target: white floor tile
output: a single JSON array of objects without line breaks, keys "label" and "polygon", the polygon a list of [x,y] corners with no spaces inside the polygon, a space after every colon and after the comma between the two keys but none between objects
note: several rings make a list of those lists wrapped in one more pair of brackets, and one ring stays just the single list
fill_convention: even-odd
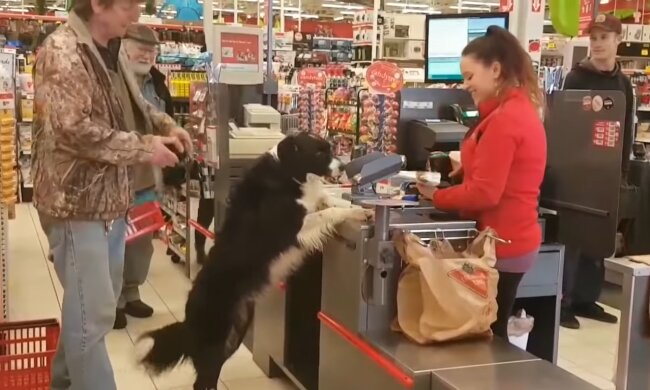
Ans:
[{"label": "white floor tile", "polygon": [[297,388],[285,379],[271,379],[264,377],[249,379],[240,379],[226,380],[224,381],[228,390],[294,390]]}]

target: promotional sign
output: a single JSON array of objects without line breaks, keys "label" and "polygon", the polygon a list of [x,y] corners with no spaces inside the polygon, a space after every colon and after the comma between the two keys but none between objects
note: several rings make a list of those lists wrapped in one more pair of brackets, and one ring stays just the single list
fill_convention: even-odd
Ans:
[{"label": "promotional sign", "polygon": [[221,63],[226,65],[230,70],[258,71],[260,62],[259,53],[259,36],[251,34],[222,32],[221,37]]},{"label": "promotional sign", "polygon": [[594,146],[605,148],[615,148],[620,138],[620,122],[614,121],[610,121],[600,120],[594,122],[593,135],[592,141]]},{"label": "promotional sign", "polygon": [[382,61],[376,61],[367,68],[366,74],[366,78],[370,91],[377,94],[388,94],[397,92],[404,86],[404,79],[402,70],[397,65],[393,63]]},{"label": "promotional sign", "polygon": [[580,10],[578,24],[578,28],[579,30],[578,35],[583,36],[588,35],[586,31],[593,19],[594,12],[595,0],[580,0]]},{"label": "promotional sign", "polygon": [[514,0],[500,0],[499,7],[499,11],[502,12],[513,12]]},{"label": "promotional sign", "polygon": [[326,84],[326,76],[325,72],[321,69],[317,68],[304,68],[299,71],[297,79],[299,85],[303,87],[311,86],[317,88],[324,88]]},{"label": "promotional sign", "polygon": [[536,13],[540,13],[542,8],[541,3],[542,5],[542,1],[540,0],[532,0],[531,3],[532,8],[532,12]]}]

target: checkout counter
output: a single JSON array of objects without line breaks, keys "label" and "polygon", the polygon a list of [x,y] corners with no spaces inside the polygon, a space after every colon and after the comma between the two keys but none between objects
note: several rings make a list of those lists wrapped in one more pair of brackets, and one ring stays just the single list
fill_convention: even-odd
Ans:
[{"label": "checkout counter", "polygon": [[[587,383],[554,365],[558,353],[559,320],[564,254],[564,243],[590,248],[592,254],[606,257],[614,253],[620,194],[613,184],[620,182],[620,143],[610,146],[600,143],[603,125],[615,124],[623,115],[622,95],[606,93],[615,103],[612,108],[595,113],[581,109],[584,96],[598,92],[569,91],[555,93],[549,104],[545,124],[548,136],[549,160],[541,200],[545,213],[539,221],[544,225],[545,236],[538,263],[522,280],[515,305],[536,318],[526,352],[500,339],[456,342],[424,347],[412,343],[389,329],[396,313],[395,295],[401,266],[389,239],[393,230],[407,230],[424,236],[444,232],[446,238],[466,236],[475,230],[474,221],[463,221],[426,206],[390,206],[375,204],[377,215],[374,225],[342,227],[339,239],[333,240],[288,281],[260,299],[256,305],[252,357],[268,376],[287,375],[299,388],[308,390],[363,389],[391,390],[396,389],[596,389]],[[444,139],[445,147],[457,149],[464,132],[462,125],[434,120],[439,119],[453,120],[458,107],[470,107],[469,96],[458,90],[404,89],[401,96],[398,148],[405,155],[409,171],[423,169],[429,153]],[[438,125],[454,126],[457,137],[441,138]],[[571,119],[585,131],[565,132],[567,118]],[[627,383],[635,383],[626,374],[646,359],[624,364]],[[640,335],[631,334],[623,351],[634,352],[631,342],[639,342]],[[634,303],[640,311],[644,304],[647,318],[647,297]],[[385,167],[374,166],[378,177],[387,174]],[[648,271],[644,284],[637,284],[636,289],[648,289]],[[638,317],[627,318],[623,312],[622,326]],[[368,202],[367,193],[363,196],[358,202]],[[431,111],[445,117],[431,117]],[[427,126],[433,134],[426,135]]]}]

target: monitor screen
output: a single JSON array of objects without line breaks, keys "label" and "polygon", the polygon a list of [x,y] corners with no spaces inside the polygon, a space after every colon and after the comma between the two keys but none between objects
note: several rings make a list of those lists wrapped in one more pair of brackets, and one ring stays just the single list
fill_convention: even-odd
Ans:
[{"label": "monitor screen", "polygon": [[508,13],[484,13],[482,14],[460,14],[428,15],[426,21],[425,73],[427,82],[461,82],[463,78],[460,69],[460,62],[462,50],[472,40],[485,34],[489,26],[496,25],[508,29]]}]

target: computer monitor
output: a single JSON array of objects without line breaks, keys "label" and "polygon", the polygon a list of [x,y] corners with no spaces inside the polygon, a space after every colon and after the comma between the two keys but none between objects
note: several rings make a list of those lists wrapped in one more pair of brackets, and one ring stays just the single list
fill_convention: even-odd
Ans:
[{"label": "computer monitor", "polygon": [[460,68],[461,53],[465,46],[474,39],[484,35],[491,24],[508,29],[508,13],[479,13],[477,14],[451,14],[427,15],[426,21],[425,72],[426,81],[430,83],[450,83],[461,82],[463,79]]}]

